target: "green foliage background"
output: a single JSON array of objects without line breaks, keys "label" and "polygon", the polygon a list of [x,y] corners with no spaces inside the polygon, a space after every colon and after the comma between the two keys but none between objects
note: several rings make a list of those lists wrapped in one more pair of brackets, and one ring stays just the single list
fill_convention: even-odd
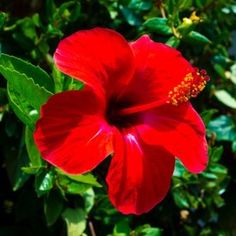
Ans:
[{"label": "green foliage background", "polygon": [[[236,235],[236,87],[236,0],[143,0],[73,0],[69,1],[51,0],[0,0],[0,44],[1,48],[0,63],[0,220],[0,236],[25,235],[63,235],[76,236],[83,235],[142,236],[215,235],[219,236]],[[40,106],[54,93],[74,88],[79,88],[83,85],[65,76],[55,69],[52,59],[53,53],[60,39],[78,30],[91,28],[97,26],[112,28],[123,34],[128,40],[134,40],[144,33],[150,34],[154,40],[163,42],[180,50],[194,65],[207,70],[211,78],[206,89],[197,99],[192,101],[204,120],[207,127],[210,161],[206,171],[198,175],[189,174],[177,161],[170,192],[163,202],[148,213],[141,216],[123,216],[114,209],[109,202],[102,177],[104,172],[101,168],[94,173],[78,176],[69,176],[50,166],[42,160],[33,141],[32,134]]]}]

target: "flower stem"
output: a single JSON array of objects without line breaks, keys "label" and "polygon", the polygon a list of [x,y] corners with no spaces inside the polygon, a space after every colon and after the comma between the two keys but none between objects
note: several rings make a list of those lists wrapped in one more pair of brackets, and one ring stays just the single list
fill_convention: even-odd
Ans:
[{"label": "flower stem", "polygon": [[164,9],[162,0],[157,0],[156,3],[157,7],[160,11],[163,18],[167,18],[166,17],[165,9]]},{"label": "flower stem", "polygon": [[89,227],[91,234],[91,236],[96,236],[96,235],[93,224],[90,220],[89,222]]}]

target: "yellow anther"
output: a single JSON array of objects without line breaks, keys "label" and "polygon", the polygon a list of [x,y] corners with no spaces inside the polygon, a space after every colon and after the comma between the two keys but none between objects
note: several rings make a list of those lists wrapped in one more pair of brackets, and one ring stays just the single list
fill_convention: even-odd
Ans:
[{"label": "yellow anther", "polygon": [[168,98],[170,99],[166,102],[176,106],[180,104],[188,101],[191,97],[195,97],[204,89],[206,84],[209,79],[209,78],[205,70],[203,70],[199,71],[196,67],[193,72],[186,75],[182,81],[168,93]]}]

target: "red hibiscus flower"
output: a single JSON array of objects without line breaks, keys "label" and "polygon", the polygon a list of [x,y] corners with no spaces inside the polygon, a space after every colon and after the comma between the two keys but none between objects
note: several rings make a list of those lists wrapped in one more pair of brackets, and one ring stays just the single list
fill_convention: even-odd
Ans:
[{"label": "red hibiscus flower", "polygon": [[81,174],[92,170],[107,157],[111,154],[111,162],[106,179],[108,186],[109,197],[114,206],[123,213],[141,214],[148,211],[164,198],[168,191],[174,167],[175,157],[179,158],[187,169],[195,174],[200,172],[207,166],[207,144],[205,138],[205,128],[201,119],[188,101],[191,97],[195,97],[204,87],[208,78],[205,71],[194,68],[181,55],[178,51],[163,44],[154,42],[145,34],[136,41],[129,43],[118,33],[108,29],[96,28],[91,30],[80,31],[61,41],[54,55],[55,62],[59,70],[84,83],[84,89],[77,91],[68,91],[53,95],[42,108],[41,117],[37,123],[34,137],[37,145],[44,159],[68,173],[73,174]]}]

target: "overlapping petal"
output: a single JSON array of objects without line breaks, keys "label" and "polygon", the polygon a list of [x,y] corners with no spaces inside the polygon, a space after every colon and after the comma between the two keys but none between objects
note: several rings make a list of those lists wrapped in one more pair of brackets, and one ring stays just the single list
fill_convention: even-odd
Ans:
[{"label": "overlapping petal", "polygon": [[134,129],[124,129],[121,134],[117,130],[114,145],[115,153],[112,159],[107,178],[109,198],[116,208],[124,214],[141,214],[146,212],[153,208],[153,207],[165,197],[170,186],[170,182],[174,167],[174,157],[163,149],[161,146],[155,146],[146,144],[142,142]]},{"label": "overlapping petal", "polygon": [[103,105],[88,88],[86,88],[80,91],[69,91],[54,95],[49,100],[42,108],[41,117],[37,123],[34,135],[35,140],[38,147],[41,152],[43,158],[53,165],[62,169],[66,172],[80,174],[91,170],[96,167],[99,163],[113,151],[112,140],[112,129],[103,118],[104,103]]},{"label": "overlapping petal", "polygon": [[93,88],[96,93],[100,95],[109,93],[113,96],[117,95],[128,83],[132,76],[134,68],[133,63],[134,63],[132,51],[127,41],[119,34],[113,30],[100,28],[95,28],[90,30],[82,30],[75,33],[61,41],[54,55],[54,59],[57,66],[62,72],[71,76],[72,77],[82,81]]},{"label": "overlapping petal", "polygon": [[123,93],[122,100],[126,100],[130,101],[133,105],[142,104],[147,104],[151,102],[167,99],[168,93],[177,85],[182,81],[187,74],[193,71],[193,67],[191,65],[187,60],[183,58],[179,51],[164,44],[160,43],[154,42],[146,35],[144,35],[134,42],[130,43],[130,45],[133,51],[135,59],[135,73],[132,80],[130,81],[129,85]]},{"label": "overlapping petal", "polygon": [[197,113],[193,108],[190,103],[185,103],[178,107],[170,105],[165,105],[161,107],[143,113],[139,119],[142,121],[137,126],[138,131],[144,142],[150,145],[160,145],[168,151],[180,159],[186,168],[190,171],[194,173],[199,173],[205,169],[208,161],[207,148],[207,144],[205,136],[205,128],[203,123],[201,119]]}]

